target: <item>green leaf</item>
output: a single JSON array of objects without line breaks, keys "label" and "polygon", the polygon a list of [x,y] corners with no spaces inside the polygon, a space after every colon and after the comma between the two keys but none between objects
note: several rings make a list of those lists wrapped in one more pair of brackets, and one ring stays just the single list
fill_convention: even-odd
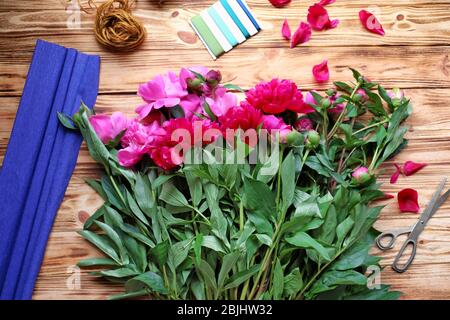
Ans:
[{"label": "green leaf", "polygon": [[267,218],[275,216],[276,207],[275,200],[275,194],[269,188],[266,183],[249,178],[244,178],[244,188],[243,192],[244,196],[244,206],[250,211],[256,214]]},{"label": "green leaf", "polygon": [[185,176],[189,187],[189,191],[191,195],[192,201],[194,207],[198,207],[203,196],[203,190],[201,180],[197,175],[196,177],[192,171],[185,171]]},{"label": "green leaf", "polygon": [[167,294],[168,292],[164,285],[164,282],[161,276],[154,272],[148,272],[139,275],[127,281],[125,285],[126,292],[139,292],[146,288],[148,288],[152,292],[163,294]]},{"label": "green leaf", "polygon": [[126,192],[127,200],[129,207],[134,215],[143,223],[148,226],[150,225],[148,221],[143,212],[142,212],[133,196],[127,189]]},{"label": "green leaf", "polygon": [[99,221],[94,222],[101,228],[112,241],[115,245],[118,248],[120,257],[123,264],[128,264],[129,260],[127,252],[121,239],[118,234],[113,228],[106,224]]},{"label": "green leaf", "polygon": [[103,189],[100,181],[93,179],[85,179],[85,182],[95,191],[105,200],[107,200],[107,195]]},{"label": "green leaf", "polygon": [[277,257],[275,264],[273,276],[273,294],[272,292],[273,299],[277,300],[281,299],[282,294],[284,289],[284,279],[283,270],[280,262],[278,258]]},{"label": "green leaf", "polygon": [[339,89],[346,92],[346,93],[351,94],[351,93],[353,90],[353,88],[344,82],[337,81],[333,84]]},{"label": "green leaf", "polygon": [[196,264],[200,263],[201,257],[202,246],[203,240],[203,235],[202,233],[198,233],[195,238],[193,248],[195,256],[195,262]]},{"label": "green leaf", "polygon": [[124,278],[134,276],[140,273],[138,271],[129,268],[123,267],[125,268],[120,268],[118,269],[101,271],[97,272],[95,272],[91,273],[95,275],[97,274],[103,276],[115,278]]},{"label": "green leaf", "polygon": [[244,282],[249,279],[258,272],[260,268],[260,264],[256,264],[246,270],[244,270],[235,274],[228,279],[224,288],[226,290],[237,287]]},{"label": "green leaf", "polygon": [[211,213],[211,217],[210,219],[214,234],[221,239],[223,243],[227,244],[228,242],[227,231],[228,227],[228,223],[219,205],[219,201],[220,199],[219,194],[219,190],[217,186],[211,183],[204,184],[204,189],[208,206]]},{"label": "green leaf", "polygon": [[155,247],[155,243],[149,238],[142,233],[139,229],[131,225],[125,223],[120,226],[121,230],[130,236],[141,242],[145,244],[151,248]]},{"label": "green leaf", "polygon": [[237,251],[235,251],[224,256],[222,261],[222,265],[218,276],[218,287],[221,288],[223,287],[224,283],[227,279],[229,273],[234,266],[235,266],[241,255],[241,253]]},{"label": "green leaf", "polygon": [[217,252],[224,253],[226,252],[224,247],[220,240],[215,236],[211,235],[206,235],[208,236],[203,236],[202,245],[202,246],[213,250]]},{"label": "green leaf", "polygon": [[319,280],[315,282],[311,289],[306,296],[310,299],[317,295],[317,294],[335,289],[339,285],[366,285],[367,281],[366,277],[360,273],[353,270],[339,271],[331,270],[326,272],[321,276]]},{"label": "green leaf", "polygon": [[93,232],[85,230],[77,232],[83,237],[90,242],[95,245],[98,249],[102,251],[110,257],[119,264],[121,264],[121,260],[115,250],[111,245],[107,239],[108,238],[100,236]]},{"label": "green leaf", "polygon": [[328,261],[331,259],[327,250],[318,242],[305,232],[299,232],[294,235],[294,236],[286,238],[286,241],[291,244],[297,247],[305,249],[309,249],[310,248],[316,250],[322,258]]},{"label": "green leaf", "polygon": [[388,105],[392,105],[392,100],[389,96],[385,89],[380,85],[378,85],[378,92],[382,99],[388,103]]},{"label": "green leaf", "polygon": [[241,92],[244,93],[245,91],[240,87],[236,85],[230,84],[224,84],[223,87],[230,90],[235,91]]},{"label": "green leaf", "polygon": [[73,123],[73,121],[71,117],[67,115],[60,112],[57,112],[57,115],[60,122],[65,128],[72,130],[77,130],[77,128]]},{"label": "green leaf", "polygon": [[120,300],[125,299],[138,297],[143,296],[148,294],[148,291],[146,290],[139,290],[141,291],[137,291],[128,293],[123,293],[112,295],[108,297],[108,300]]},{"label": "green leaf", "polygon": [[159,198],[165,202],[171,205],[179,207],[189,207],[189,204],[184,195],[171,183],[164,183],[162,189],[161,193],[159,197]]},{"label": "green leaf", "polygon": [[338,225],[336,229],[337,239],[336,245],[339,249],[340,248],[346,236],[353,226],[354,224],[354,220],[349,216],[342,222]]},{"label": "green leaf", "polygon": [[191,247],[192,243],[192,239],[188,239],[176,243],[170,246],[169,251],[168,258],[168,262],[170,266],[171,266],[173,271],[175,271],[177,267],[181,265],[187,257]]},{"label": "green leaf", "polygon": [[216,297],[218,292],[217,284],[214,271],[213,270],[209,264],[205,260],[201,260],[199,264],[196,266],[197,274],[202,280],[207,288],[208,288],[213,291],[214,297]]},{"label": "green leaf", "polygon": [[301,290],[303,286],[303,282],[302,277],[298,268],[296,268],[290,273],[284,277],[283,294],[283,295],[288,297],[290,296],[294,296]]},{"label": "green leaf", "polygon": [[154,260],[161,266],[162,266],[167,262],[170,245],[168,241],[163,241],[165,242],[158,243],[155,247],[150,250],[150,253]]},{"label": "green leaf", "polygon": [[86,229],[84,230],[90,229],[94,222],[105,214],[105,208],[106,207],[102,206],[96,210],[94,214],[89,217],[84,224],[83,229]]},{"label": "green leaf", "polygon": [[334,205],[331,205],[326,214],[324,223],[322,225],[319,230],[318,235],[318,240],[329,245],[331,245],[332,244],[335,237],[336,230],[337,224],[337,219],[336,210]]},{"label": "green leaf", "polygon": [[206,113],[212,121],[215,121],[216,120],[216,116],[215,115],[212,111],[210,107],[210,106],[207,101],[204,101],[203,105],[203,109],[204,109]]},{"label": "green leaf", "polygon": [[349,68],[352,72],[353,76],[356,81],[359,81],[362,76],[361,75],[356,69],[350,68]]},{"label": "green leaf", "polygon": [[82,267],[102,266],[117,266],[118,264],[114,260],[107,258],[88,258],[82,260],[77,263],[77,266]]},{"label": "green leaf", "polygon": [[108,200],[111,204],[117,208],[122,210],[125,208],[125,204],[122,200],[123,195],[121,194],[119,195],[113,186],[111,181],[109,177],[105,175],[101,177],[101,184],[103,189],[107,196]]},{"label": "green leaf", "polygon": [[147,177],[142,175],[138,173],[136,176],[136,182],[134,188],[135,195],[137,203],[142,211],[150,217],[154,211],[153,210],[155,205],[150,184],[150,182]]},{"label": "green leaf", "polygon": [[132,237],[125,235],[122,236],[122,237],[124,244],[134,263],[139,269],[142,272],[144,272],[147,266],[147,252],[145,247],[143,244],[139,243]]},{"label": "green leaf", "polygon": [[294,198],[295,186],[296,183],[295,178],[295,160],[292,151],[286,156],[282,164],[281,171],[282,197],[283,203],[283,211],[286,211],[292,203]]}]

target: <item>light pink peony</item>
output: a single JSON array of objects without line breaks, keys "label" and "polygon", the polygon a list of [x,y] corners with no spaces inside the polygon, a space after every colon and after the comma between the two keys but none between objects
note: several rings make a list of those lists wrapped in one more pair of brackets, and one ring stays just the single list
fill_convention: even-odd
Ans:
[{"label": "light pink peony", "polygon": [[103,114],[94,115],[89,118],[89,122],[90,122],[95,132],[102,142],[106,144],[117,137],[122,131],[126,129],[128,124],[128,120],[123,113],[119,112],[114,112],[111,116]]},{"label": "light pink peony", "polygon": [[289,134],[292,130],[291,126],[287,125],[282,119],[277,117],[273,115],[265,115],[263,118],[263,123],[262,128],[268,130],[270,134],[274,137],[277,133],[278,134],[281,142],[285,143],[287,134]]},{"label": "light pink peony", "polygon": [[139,86],[138,93],[146,103],[140,106],[136,110],[140,119],[145,118],[153,109],[159,109],[163,107],[170,108],[180,104],[182,98],[188,94],[187,90],[183,87],[178,76],[174,72],[170,72],[164,75],[159,75],[148,82]]}]

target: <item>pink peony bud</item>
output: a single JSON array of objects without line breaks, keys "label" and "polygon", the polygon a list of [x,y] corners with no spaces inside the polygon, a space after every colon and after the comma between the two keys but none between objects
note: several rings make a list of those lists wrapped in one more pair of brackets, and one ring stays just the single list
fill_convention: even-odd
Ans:
[{"label": "pink peony bud", "polygon": [[355,169],[352,174],[353,180],[356,184],[363,184],[367,182],[371,179],[371,176],[367,168],[363,166],[362,166]]},{"label": "pink peony bud", "polygon": [[306,131],[313,130],[313,125],[312,121],[308,118],[304,117],[299,119],[295,122],[295,127],[298,131],[302,132]]},{"label": "pink peony bud", "polygon": [[214,88],[215,87],[219,84],[222,79],[222,77],[220,71],[216,70],[210,70],[206,75],[206,81],[210,86]]}]

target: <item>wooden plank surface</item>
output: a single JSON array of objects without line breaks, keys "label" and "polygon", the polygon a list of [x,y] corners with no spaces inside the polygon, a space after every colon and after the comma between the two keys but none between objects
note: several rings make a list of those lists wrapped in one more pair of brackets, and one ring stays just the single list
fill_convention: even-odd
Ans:
[{"label": "wooden plank surface", "polygon": [[[157,73],[187,65],[204,65],[222,70],[225,79],[244,87],[249,87],[260,81],[276,76],[295,80],[302,89],[327,88],[330,83],[319,86],[315,84],[311,74],[311,67],[325,58],[329,59],[332,80],[350,80],[347,65],[360,69],[364,74],[388,87],[399,86],[410,96],[415,107],[413,116],[408,120],[410,145],[393,161],[400,162],[407,160],[423,161],[431,164],[418,174],[407,178],[401,177],[397,184],[389,185],[388,179],[393,170],[392,162],[382,168],[380,177],[385,191],[394,193],[406,187],[415,187],[419,192],[419,201],[422,208],[428,202],[435,187],[442,176],[450,176],[450,1],[412,0],[379,0],[375,7],[372,1],[343,0],[327,7],[331,17],[342,20],[338,28],[325,32],[314,32],[311,42],[291,50],[281,37],[279,29],[284,18],[288,18],[292,26],[305,19],[307,8],[312,1],[295,1],[287,8],[275,9],[265,0],[247,0],[265,28],[261,33],[216,61],[212,61],[187,24],[188,17],[211,4],[213,1],[164,1],[163,6],[152,0],[138,1],[134,12],[145,24],[149,37],[140,49],[130,54],[117,54],[106,51],[96,43],[92,31],[92,16],[82,13],[80,28],[67,29],[67,2],[63,0],[24,0],[20,1],[3,1],[0,5],[0,164],[4,155],[36,39],[41,38],[90,53],[100,54],[102,58],[100,92],[96,107],[99,112],[124,111],[131,115],[139,100],[135,93],[139,83],[146,81]],[[90,276],[88,272],[75,268],[76,261],[100,254],[76,233],[89,215],[103,202],[82,180],[87,177],[99,176],[99,168],[89,156],[83,144],[75,171],[56,219],[34,295],[34,299],[102,299],[113,293],[121,291],[121,287]],[[446,203],[430,222],[421,237],[416,258],[408,272],[401,274],[394,273],[389,266],[396,251],[381,253],[374,247],[373,252],[383,255],[381,280],[404,292],[403,299],[450,299],[450,203]],[[417,216],[410,214],[399,214],[395,199],[388,201],[376,226],[382,231],[411,225]],[[368,8],[375,9],[387,33],[384,38],[367,33],[360,25],[357,15],[358,10]]]}]

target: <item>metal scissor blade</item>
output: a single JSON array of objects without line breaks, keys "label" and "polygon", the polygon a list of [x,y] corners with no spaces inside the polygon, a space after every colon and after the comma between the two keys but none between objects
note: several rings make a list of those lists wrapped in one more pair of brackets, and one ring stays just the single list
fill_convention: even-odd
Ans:
[{"label": "metal scissor blade", "polygon": [[448,190],[441,196],[440,195],[445,185],[446,179],[444,178],[441,182],[428,206],[421,215],[419,220],[414,227],[409,236],[408,239],[416,240],[425,227],[425,226],[428,221],[445,201],[447,200],[450,195],[450,189]]}]

